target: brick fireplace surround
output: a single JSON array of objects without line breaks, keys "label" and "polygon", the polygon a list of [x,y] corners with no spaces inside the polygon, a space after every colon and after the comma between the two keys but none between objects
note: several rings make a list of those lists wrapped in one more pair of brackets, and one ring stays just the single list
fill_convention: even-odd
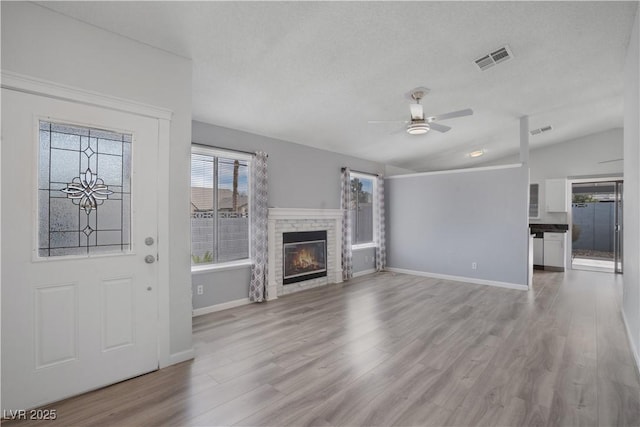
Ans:
[{"label": "brick fireplace surround", "polygon": [[[269,241],[268,256],[268,300],[275,299],[279,296],[332,283],[342,283],[341,257],[342,247],[342,209],[324,209],[270,208],[268,215],[268,237]],[[327,276],[291,284],[283,285],[283,232],[317,231],[320,230],[327,230]]]}]

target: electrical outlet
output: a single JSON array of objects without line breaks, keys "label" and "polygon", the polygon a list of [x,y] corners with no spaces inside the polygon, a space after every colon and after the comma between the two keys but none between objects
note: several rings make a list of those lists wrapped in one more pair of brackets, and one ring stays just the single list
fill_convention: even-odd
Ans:
[{"label": "electrical outlet", "polygon": [[476,262],[472,262],[471,267],[474,270],[478,269],[477,268],[477,264]]},{"label": "electrical outlet", "polygon": [[198,285],[196,290],[197,294],[198,295],[202,295],[204,294],[204,290],[203,285]]}]

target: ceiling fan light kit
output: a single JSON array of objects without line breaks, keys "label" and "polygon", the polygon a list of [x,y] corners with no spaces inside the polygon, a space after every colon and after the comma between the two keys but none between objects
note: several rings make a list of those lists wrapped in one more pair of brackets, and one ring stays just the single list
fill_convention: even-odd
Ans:
[{"label": "ceiling fan light kit", "polygon": [[427,133],[430,129],[430,126],[426,123],[412,123],[407,126],[407,133],[411,134],[412,135],[419,135]]}]

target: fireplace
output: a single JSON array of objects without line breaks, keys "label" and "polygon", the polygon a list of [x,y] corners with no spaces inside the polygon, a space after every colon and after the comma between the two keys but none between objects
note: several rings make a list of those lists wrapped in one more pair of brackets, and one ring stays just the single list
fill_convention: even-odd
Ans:
[{"label": "fireplace", "polygon": [[[279,297],[293,293],[331,284],[342,283],[341,255],[342,251],[342,223],[344,212],[340,209],[273,208],[269,208],[268,225],[268,273],[267,300],[273,300]],[[283,240],[284,234],[315,231],[324,229],[326,233],[326,275],[308,280],[284,284],[284,272],[285,268],[284,253],[284,243],[295,243],[296,239]],[[324,235],[311,240],[323,240]]]},{"label": "fireplace", "polygon": [[283,285],[285,285],[327,276],[327,230],[321,231],[293,232],[283,233]]}]

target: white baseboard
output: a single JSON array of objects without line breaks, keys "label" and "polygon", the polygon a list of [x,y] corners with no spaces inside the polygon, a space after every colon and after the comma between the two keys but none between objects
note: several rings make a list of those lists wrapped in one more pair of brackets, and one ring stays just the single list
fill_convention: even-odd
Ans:
[{"label": "white baseboard", "polygon": [[376,270],[374,269],[367,269],[369,270],[364,270],[359,272],[353,273],[352,277],[354,278],[370,274],[376,273]]},{"label": "white baseboard", "polygon": [[192,317],[194,317],[224,310],[244,305],[250,304],[252,302],[247,298],[243,298],[241,299],[235,300],[202,308],[194,309],[192,313]]},{"label": "white baseboard", "polygon": [[521,290],[528,291],[528,286],[519,284],[474,278],[459,276],[448,275],[419,271],[410,270],[390,267],[386,267],[386,271],[406,274],[418,276],[462,282],[498,287]]},{"label": "white baseboard", "polygon": [[195,352],[193,348],[180,352],[172,354],[169,357],[168,364],[167,366],[183,362],[189,360],[194,359],[195,355]]},{"label": "white baseboard", "polygon": [[638,375],[640,375],[640,355],[637,348],[632,336],[631,332],[625,313],[623,309],[621,309],[622,316],[629,343],[636,366]]}]

